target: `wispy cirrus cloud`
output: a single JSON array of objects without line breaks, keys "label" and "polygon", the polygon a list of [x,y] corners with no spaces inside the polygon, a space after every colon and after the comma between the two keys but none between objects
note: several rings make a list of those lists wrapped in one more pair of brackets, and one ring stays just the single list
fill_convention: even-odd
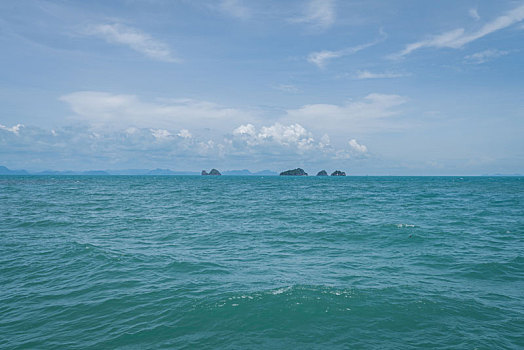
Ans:
[{"label": "wispy cirrus cloud", "polygon": [[220,11],[232,17],[240,19],[245,20],[251,17],[251,12],[249,8],[243,4],[242,0],[221,0],[219,6]]},{"label": "wispy cirrus cloud", "polygon": [[478,10],[475,8],[471,8],[468,12],[468,13],[473,19],[477,21],[480,20],[480,15],[478,14]]},{"label": "wispy cirrus cloud", "polygon": [[290,84],[281,84],[273,87],[276,89],[285,92],[292,93],[296,93],[300,92],[300,89],[294,85]]},{"label": "wispy cirrus cloud", "polygon": [[359,50],[354,50],[350,51],[342,50],[334,51],[324,50],[310,53],[307,58],[308,62],[316,65],[320,68],[324,68],[328,60],[341,57],[345,55],[351,54],[359,51],[362,49],[357,49]]},{"label": "wispy cirrus cloud", "polygon": [[152,37],[152,36],[137,29],[118,23],[114,23],[110,24],[98,24],[90,26],[85,29],[84,34],[98,37],[104,39],[109,43],[123,45],[152,59],[165,62],[181,62],[178,58],[174,57],[169,46],[165,43]]},{"label": "wispy cirrus cloud", "polygon": [[407,74],[402,73],[386,72],[379,73],[373,72],[371,72],[367,70],[362,70],[364,71],[358,71],[355,77],[355,79],[361,80],[368,79],[387,79],[405,77],[409,75]]},{"label": "wispy cirrus cloud", "polygon": [[510,53],[508,51],[493,49],[489,49],[466,56],[465,55],[465,60],[470,63],[477,64],[482,64],[503,56],[504,56]]},{"label": "wispy cirrus cloud", "polygon": [[391,58],[401,58],[417,50],[424,48],[451,48],[458,49],[471,42],[490,34],[508,27],[524,20],[524,5],[521,5],[504,14],[485,24],[479,29],[468,33],[464,28],[459,28],[416,42],[407,45],[404,49],[397,53],[389,56]]},{"label": "wispy cirrus cloud", "polygon": [[359,45],[338,50],[332,51],[328,50],[324,50],[310,53],[307,57],[307,62],[314,64],[321,69],[325,68],[328,61],[333,59],[351,55],[370,47],[374,46],[386,39],[386,35],[381,29],[379,38],[373,41]]},{"label": "wispy cirrus cloud", "polygon": [[294,23],[305,23],[310,25],[314,28],[321,30],[325,30],[334,24],[336,18],[335,9],[335,0],[310,0],[305,6],[303,11],[303,15],[299,17],[293,18],[290,21]]}]

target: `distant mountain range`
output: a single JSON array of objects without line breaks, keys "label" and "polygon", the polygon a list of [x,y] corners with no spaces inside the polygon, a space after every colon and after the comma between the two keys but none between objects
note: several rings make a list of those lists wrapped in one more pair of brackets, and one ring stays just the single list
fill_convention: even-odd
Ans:
[{"label": "distant mountain range", "polygon": [[[11,170],[4,166],[0,166],[0,175],[53,175],[57,176],[62,175],[137,175],[145,176],[172,175],[200,175],[200,172],[184,171],[175,171],[168,169],[160,169],[158,168],[153,170],[147,169],[136,169],[114,170],[101,170],[79,171],[57,171],[49,170],[36,172],[32,172],[25,170]],[[259,171],[254,173],[246,169],[241,170],[233,170],[223,171],[221,175],[232,176],[277,176],[278,173],[268,170]]]},{"label": "distant mountain range", "polygon": [[0,175],[28,175],[29,173],[25,170],[11,170],[4,166],[0,166]]},{"label": "distant mountain range", "polygon": [[252,175],[257,176],[276,176],[279,174],[277,173],[269,170],[265,170],[253,173],[246,169],[242,169],[244,170],[232,170],[224,171],[223,170],[222,175],[235,176],[248,176]]},{"label": "distant mountain range", "polygon": [[[0,175],[52,175],[56,176],[69,175],[81,175],[92,176],[103,175],[121,175],[152,176],[179,175],[201,175],[201,172],[189,171],[175,171],[168,169],[135,169],[113,170],[101,170],[79,171],[74,171],[70,170],[62,171],[47,170],[43,171],[28,171],[23,169],[17,170],[12,170],[4,166],[0,166]],[[232,176],[278,176],[279,174],[270,170],[265,170],[256,172],[252,172],[246,169],[240,170],[231,170],[221,171],[221,175]],[[483,174],[480,176],[524,176],[523,174],[513,173],[515,174],[504,174],[497,173],[493,174]],[[458,177],[462,175],[454,175]]]}]

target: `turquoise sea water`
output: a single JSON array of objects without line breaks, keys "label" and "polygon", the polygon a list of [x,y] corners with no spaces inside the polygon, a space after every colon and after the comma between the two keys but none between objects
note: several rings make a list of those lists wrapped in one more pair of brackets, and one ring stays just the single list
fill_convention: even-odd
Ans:
[{"label": "turquoise sea water", "polygon": [[118,348],[141,349],[167,348],[180,349],[271,349],[286,348],[337,349],[355,348],[522,349],[524,345],[524,178],[520,177],[201,177],[183,176],[145,177],[107,176],[93,177],[1,176],[0,181],[0,349],[111,349]]}]

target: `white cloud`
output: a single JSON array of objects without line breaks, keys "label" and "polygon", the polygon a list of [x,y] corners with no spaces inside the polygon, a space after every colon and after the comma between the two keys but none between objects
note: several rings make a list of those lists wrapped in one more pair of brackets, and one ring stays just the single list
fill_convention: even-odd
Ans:
[{"label": "white cloud", "polygon": [[357,140],[353,139],[352,139],[348,142],[351,149],[352,149],[359,153],[366,153],[367,151],[367,147],[364,145],[358,143]]},{"label": "white cloud", "polygon": [[76,119],[80,119],[95,127],[108,127],[122,129],[131,127],[146,128],[156,128],[169,129],[182,127],[187,128],[213,128],[224,131],[230,130],[232,126],[252,119],[252,115],[248,112],[232,108],[227,108],[210,102],[187,99],[156,100],[152,102],[144,101],[134,95],[120,94],[92,91],[81,91],[62,96],[60,100],[68,103],[74,113]]},{"label": "white cloud", "polygon": [[285,126],[279,123],[275,123],[274,125],[267,127],[262,127],[258,135],[259,139],[264,140],[272,140],[280,144],[285,145],[296,144],[300,148],[307,148],[314,140],[310,132],[305,129],[305,128],[298,124],[294,124],[287,126]]},{"label": "white cloud", "polygon": [[187,139],[192,138],[192,134],[188,131],[190,130],[185,129],[181,129],[177,135],[178,136],[182,138],[183,138]]},{"label": "white cloud", "polygon": [[338,148],[331,144],[330,138],[328,134],[324,134],[319,140],[315,139],[314,134],[298,123],[285,125],[286,124],[276,123],[269,126],[263,126],[257,129],[254,125],[250,124],[242,125],[235,129],[231,138],[226,138],[224,148],[228,154],[237,156],[242,155],[246,157],[264,156],[264,159],[275,159],[279,161],[291,159],[306,159],[310,162],[327,160],[342,159],[348,159],[356,157],[361,158],[366,157],[367,147],[358,143],[353,139],[349,142],[344,144],[343,148]]},{"label": "white cloud", "polygon": [[297,23],[304,23],[309,24],[313,27],[322,30],[329,28],[335,21],[335,0],[310,0],[305,7],[303,16],[295,18],[290,21]]},{"label": "white cloud", "polygon": [[470,8],[468,12],[471,17],[475,20],[477,21],[480,20],[480,17],[476,8]]},{"label": "white cloud", "polygon": [[127,46],[132,49],[146,56],[155,60],[167,62],[176,62],[178,61],[172,54],[168,45],[154,38],[149,35],[138,30],[118,23],[114,23],[112,24],[100,24],[88,27],[85,32],[86,34],[100,37],[110,43],[114,43]]},{"label": "white cloud", "polygon": [[363,44],[339,50],[333,51],[326,50],[315,52],[310,53],[307,58],[307,61],[318,66],[320,69],[324,68],[327,63],[327,61],[332,59],[350,55],[354,54],[369,47],[373,46],[384,40],[386,36],[384,32],[380,30],[380,38],[368,43]]},{"label": "white cloud", "polygon": [[[111,166],[111,164],[124,165],[131,167],[141,164],[155,166],[173,164],[173,159],[178,159],[178,164],[185,159],[190,159],[192,164],[200,159],[202,152],[207,152],[210,158],[217,157],[217,149],[210,150],[210,145],[207,138],[196,140],[175,136],[172,130],[162,129],[129,128],[122,130],[99,129],[94,130],[84,125],[64,127],[56,130],[54,134],[48,130],[30,126],[19,130],[19,135],[0,129],[0,153],[14,159],[22,155],[27,159],[36,159],[58,169],[63,168],[64,164],[82,169],[87,165],[92,169],[101,163],[105,166]],[[201,141],[207,145],[207,151],[200,145]]]},{"label": "white cloud", "polygon": [[130,127],[126,129],[125,132],[130,135],[132,135],[138,132],[138,129],[134,127]]},{"label": "white cloud", "polygon": [[285,167],[298,161],[307,162],[310,166],[316,162],[325,164],[336,160],[336,164],[341,165],[339,161],[354,158],[362,158],[366,156],[362,150],[363,144],[356,148],[344,141],[339,148],[331,144],[329,135],[325,134],[318,140],[314,137],[313,133],[297,123],[289,124],[274,123],[270,125],[256,127],[251,123],[239,125],[231,132],[211,138],[202,134],[190,137],[179,136],[173,129],[130,128],[119,130],[96,130],[83,126],[74,126],[59,128],[53,135],[49,130],[33,127],[26,127],[19,130],[19,135],[1,128],[0,133],[0,152],[6,161],[14,161],[22,157],[38,160],[45,167],[61,169],[65,166],[83,170],[87,165],[90,169],[103,168],[142,167],[168,167],[180,170],[193,170],[213,164],[236,164],[232,166],[252,167],[256,164],[263,164],[265,168]]},{"label": "white cloud", "polygon": [[467,33],[464,28],[460,28],[437,35],[424,40],[408,44],[403,50],[396,54],[389,56],[392,58],[400,58],[411,53],[416,50],[427,47],[440,48],[460,48],[469,43],[497,31],[508,27],[523,20],[524,20],[524,5],[522,5],[496,18],[492,21],[484,24],[479,30]]},{"label": "white cloud", "polygon": [[348,133],[404,129],[398,118],[389,118],[400,113],[399,109],[407,100],[403,96],[373,93],[359,99],[340,104],[311,104],[288,110],[277,116],[272,116],[273,121],[269,124],[263,123],[264,118],[249,111],[224,107],[213,103],[188,99],[158,99],[147,101],[134,95],[118,94],[90,91],[81,91],[62,96],[61,100],[69,104],[74,114],[73,120],[80,120],[85,129],[75,131],[80,137],[63,135],[64,131],[59,129],[56,137],[46,141],[52,147],[74,141],[79,144],[84,143],[86,148],[97,149],[98,154],[106,152],[150,152],[163,159],[173,155],[187,159],[204,159],[208,157],[245,157],[249,155],[268,155],[272,160],[287,159],[293,155],[308,156],[317,159],[347,159],[354,156],[363,157],[363,148],[348,142]]},{"label": "white cloud", "polygon": [[5,130],[14,134],[19,135],[19,130],[25,126],[22,124],[18,124],[11,127],[3,126],[5,125],[0,124],[0,130]]},{"label": "white cloud", "polygon": [[245,124],[247,125],[242,125],[235,129],[233,132],[234,135],[246,135],[253,136],[256,134],[256,130],[254,125],[250,124]]},{"label": "white cloud", "polygon": [[381,79],[396,78],[408,76],[406,74],[398,73],[387,72],[381,73],[375,73],[365,70],[363,71],[358,71],[355,78],[360,80],[367,79]]},{"label": "white cloud", "polygon": [[389,117],[399,113],[396,108],[408,101],[403,96],[373,93],[368,95],[362,101],[351,101],[345,104],[340,105],[328,104],[312,104],[303,106],[297,109],[288,110],[285,120],[299,122],[307,127],[326,130],[327,129],[340,133],[344,130],[361,131],[365,131],[388,128],[398,128],[402,125],[384,121]]},{"label": "white cloud", "polygon": [[465,56],[465,60],[471,63],[476,64],[482,64],[497,58],[503,56],[507,55],[510,52],[501,50],[493,49],[489,49],[481,52],[478,52],[471,55]]},{"label": "white cloud", "polygon": [[163,129],[151,129],[151,132],[154,137],[158,140],[164,140],[169,138],[173,135],[168,131]]},{"label": "white cloud", "polygon": [[325,134],[321,137],[320,142],[320,146],[323,148],[330,145],[331,144],[331,140],[328,134]]},{"label": "white cloud", "polygon": [[327,60],[340,57],[344,55],[342,51],[331,51],[323,50],[325,51],[314,52],[309,54],[307,58],[308,62],[309,62],[316,65],[320,68],[324,68]]},{"label": "white cloud", "polygon": [[240,137],[250,146],[265,144],[276,144],[284,146],[294,146],[300,149],[307,149],[312,147],[314,140],[311,133],[299,124],[283,125],[279,123],[276,123],[270,126],[262,126],[258,132],[253,124],[249,124],[241,125],[233,131],[233,135]]},{"label": "white cloud", "polygon": [[222,12],[227,14],[233,17],[238,18],[243,20],[248,19],[251,15],[250,10],[245,6],[243,4],[241,0],[221,0],[219,7]]}]

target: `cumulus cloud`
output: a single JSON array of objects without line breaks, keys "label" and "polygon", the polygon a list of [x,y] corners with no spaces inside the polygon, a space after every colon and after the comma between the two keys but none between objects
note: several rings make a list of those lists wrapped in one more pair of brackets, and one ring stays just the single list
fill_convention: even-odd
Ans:
[{"label": "cumulus cloud", "polygon": [[336,18],[335,13],[335,0],[309,0],[305,6],[303,15],[299,17],[291,19],[291,22],[298,23],[304,23],[308,24],[317,29],[323,30],[328,28],[334,24]]},{"label": "cumulus cloud", "polygon": [[128,128],[124,130],[94,130],[85,125],[64,127],[54,130],[48,130],[32,126],[21,129],[18,135],[0,128],[0,154],[3,159],[15,162],[21,157],[27,162],[43,162],[45,168],[52,167],[62,169],[65,163],[69,167],[83,169],[87,166],[91,168],[99,166],[109,167],[113,164],[118,167],[125,166],[135,167],[139,164],[144,167],[148,164],[152,167],[165,166],[172,164],[175,159],[179,162],[186,161],[185,166],[180,165],[180,169],[189,169],[186,167],[196,162],[203,157],[209,160],[218,156],[218,148],[210,140],[205,138],[196,139],[179,136],[171,130],[162,129]]},{"label": "cumulus cloud", "polygon": [[270,126],[262,126],[258,132],[253,124],[241,125],[233,131],[233,135],[241,137],[250,146],[266,144],[276,144],[284,146],[292,146],[304,150],[312,147],[314,140],[311,133],[299,124],[283,125],[279,123],[276,123]]},{"label": "cumulus cloud", "polygon": [[188,131],[190,130],[185,129],[181,129],[177,135],[177,136],[188,139],[192,137],[192,134]]},{"label": "cumulus cloud", "polygon": [[479,29],[475,31],[468,32],[463,28],[459,28],[416,42],[409,44],[401,51],[391,56],[391,58],[400,58],[422,48],[427,48],[431,47],[436,48],[451,48],[458,49],[471,42],[524,20],[524,5],[521,5],[503,15],[496,18],[492,21],[485,24]]},{"label": "cumulus cloud", "polygon": [[309,163],[365,157],[364,145],[354,146],[351,141],[338,148],[331,144],[327,134],[317,139],[313,133],[299,124],[284,124],[278,123],[257,127],[253,124],[247,123],[238,126],[227,133],[210,138],[201,134],[189,137],[189,130],[183,129],[178,132],[171,129],[156,129],[131,127],[120,130],[97,130],[84,126],[65,127],[51,131],[35,127],[26,127],[19,130],[17,134],[4,128],[0,128],[0,154],[5,161],[15,163],[20,157],[44,164],[39,167],[62,169],[64,164],[77,169],[84,169],[87,164],[90,168],[133,167],[168,167],[172,169],[188,170],[218,162],[222,164],[236,164],[240,166],[250,166],[262,162],[266,168],[272,164],[288,164],[301,159]]},{"label": "cumulus cloud", "polygon": [[256,130],[254,125],[250,124],[245,124],[247,125],[242,125],[235,129],[233,132],[234,135],[241,135],[255,136],[256,134]]},{"label": "cumulus cloud", "polygon": [[352,139],[348,142],[351,149],[352,149],[359,153],[366,153],[367,151],[367,147],[364,145],[358,143],[357,140],[353,139]]},{"label": "cumulus cloud", "polygon": [[489,49],[479,52],[475,53],[471,55],[465,56],[465,60],[470,63],[476,64],[480,64],[485,63],[487,62],[506,55],[510,52],[501,50],[493,49]]},{"label": "cumulus cloud", "polygon": [[151,129],[151,132],[155,139],[160,140],[165,140],[171,137],[172,135],[169,131],[162,129]]},{"label": "cumulus cloud", "polygon": [[167,44],[154,38],[148,34],[142,32],[137,29],[129,27],[119,23],[115,23],[111,24],[99,24],[88,27],[85,31],[85,34],[99,37],[107,41],[107,42],[126,46],[152,59],[167,62],[178,62],[179,60],[173,56],[171,50]]},{"label": "cumulus cloud", "polygon": [[[56,153],[75,159],[74,150],[78,150],[80,157],[97,157],[108,162],[131,161],[135,159],[145,164],[158,160],[158,167],[171,159],[184,159],[189,165],[216,159],[248,165],[258,161],[267,164],[277,164],[295,159],[309,159],[321,162],[368,157],[367,147],[348,136],[371,132],[406,128],[396,117],[408,99],[400,95],[372,93],[360,99],[351,100],[340,104],[310,104],[287,110],[278,115],[271,115],[272,123],[267,123],[268,115],[252,114],[248,111],[221,106],[213,103],[189,99],[160,99],[146,100],[135,95],[119,94],[91,91],[81,91],[62,96],[61,100],[69,105],[73,113],[73,120],[84,127],[73,129],[56,129],[54,133],[41,131],[32,134],[32,129],[0,127],[4,139],[10,138],[10,142],[14,144],[15,130],[20,134],[19,141],[20,149],[31,150],[36,154],[47,149],[49,154]],[[42,147],[35,149],[36,143]]]},{"label": "cumulus cloud", "polygon": [[331,143],[329,135],[325,134],[321,137],[317,139],[312,132],[297,123],[288,125],[276,123],[269,126],[262,126],[258,128],[251,124],[245,124],[238,127],[233,131],[231,136],[225,139],[225,150],[232,156],[247,156],[256,157],[263,156],[264,159],[272,159],[276,161],[284,161],[300,159],[306,159],[311,162],[325,162],[325,161],[367,157],[367,147],[358,143],[353,139],[341,147],[337,147]]},{"label": "cumulus cloud", "polygon": [[290,143],[308,143],[313,140],[310,132],[309,132],[299,124],[294,124],[287,126],[282,125],[279,123],[275,123],[274,125],[267,127],[262,127],[260,132],[259,137],[263,139],[270,139],[282,144],[286,145]]}]

